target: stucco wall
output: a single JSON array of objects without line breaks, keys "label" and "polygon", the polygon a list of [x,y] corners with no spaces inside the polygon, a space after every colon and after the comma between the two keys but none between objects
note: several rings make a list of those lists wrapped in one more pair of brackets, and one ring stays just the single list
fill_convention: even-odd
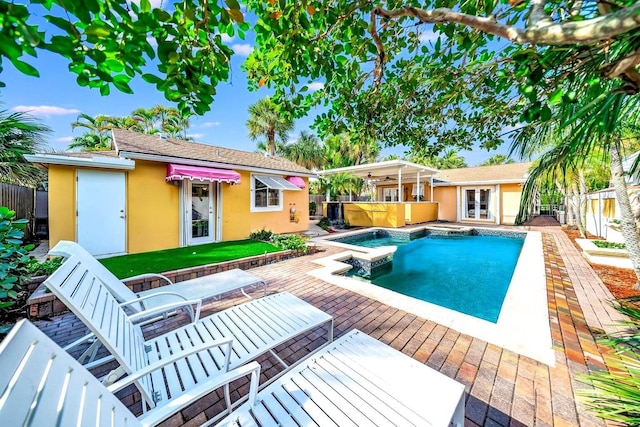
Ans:
[{"label": "stucco wall", "polygon": [[49,165],[48,180],[49,242],[51,248],[61,240],[76,241],[76,218],[75,213],[76,205],[75,201],[76,197],[75,193],[76,189],[75,181],[76,173],[75,167],[55,165]]},{"label": "stucco wall", "polygon": [[456,187],[434,187],[434,201],[437,201],[439,207],[438,216],[438,220],[457,221],[456,211],[457,213]]},{"label": "stucco wall", "polygon": [[522,193],[522,186],[518,184],[503,184],[500,186],[501,206],[501,224],[513,225],[518,212]]},{"label": "stucco wall", "polygon": [[135,169],[127,172],[127,253],[135,253],[179,247],[180,243],[180,237],[179,186],[165,182],[166,170],[166,164],[162,163],[137,160]]},{"label": "stucco wall", "polygon": [[[278,233],[287,233],[302,232],[308,230],[309,218],[308,178],[304,178],[307,187],[298,191],[282,191],[283,202],[281,211],[251,212],[251,172],[235,170],[241,174],[241,184],[230,186],[226,184],[222,186],[222,240],[234,240],[247,238],[251,232],[266,229]],[[298,222],[290,222],[290,209],[295,202],[296,218]]]}]

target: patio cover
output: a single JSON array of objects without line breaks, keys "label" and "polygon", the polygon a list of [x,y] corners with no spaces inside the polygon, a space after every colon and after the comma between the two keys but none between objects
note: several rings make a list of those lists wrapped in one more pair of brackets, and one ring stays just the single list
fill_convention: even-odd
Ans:
[{"label": "patio cover", "polygon": [[167,170],[166,181],[174,181],[188,179],[193,181],[194,180],[214,182],[225,182],[231,184],[240,184],[240,174],[233,170],[217,169],[213,168],[173,164],[169,163],[167,166]]},{"label": "patio cover", "polygon": [[285,178],[286,180],[295,185],[299,188],[301,188],[301,189],[306,187],[306,185],[304,181],[301,177],[297,176],[289,176]]}]

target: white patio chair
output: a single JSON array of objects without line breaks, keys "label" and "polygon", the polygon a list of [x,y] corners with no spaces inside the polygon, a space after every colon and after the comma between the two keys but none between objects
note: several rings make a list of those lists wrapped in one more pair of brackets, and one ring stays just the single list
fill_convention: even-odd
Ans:
[{"label": "white patio chair", "polygon": [[256,394],[254,384],[247,402],[240,406],[219,423],[217,427],[282,426],[331,426],[342,427],[389,426],[409,426],[460,427],[464,425],[465,410],[463,385],[357,330],[354,330],[303,361],[284,375]]},{"label": "white patio chair", "polygon": [[[49,251],[49,255],[67,258],[75,256],[81,259],[86,264],[91,266],[93,273],[97,275],[109,289],[118,302],[137,314],[146,313],[137,318],[146,322],[158,315],[165,317],[180,308],[186,309],[193,322],[199,319],[202,300],[219,296],[230,291],[239,290],[247,297],[252,298],[245,292],[245,288],[263,284],[265,297],[267,290],[267,284],[263,279],[239,269],[234,269],[173,284],[170,279],[161,274],[150,273],[138,275],[120,280],[81,246],[75,242],[62,240]],[[133,279],[156,278],[167,283],[160,287],[136,293],[123,283]]]},{"label": "white patio chair", "polygon": [[125,374],[132,375],[162,361],[177,351],[187,351],[221,339],[233,339],[231,354],[219,348],[197,356],[191,356],[187,364],[176,364],[169,373],[165,372],[167,388],[152,390],[139,380],[135,382],[149,408],[178,392],[183,385],[188,387],[224,373],[227,365],[234,369],[270,351],[286,369],[287,364],[272,351],[275,347],[299,335],[316,328],[327,327],[327,342],[333,341],[333,317],[288,293],[278,293],[244,303],[216,313],[198,321],[170,331],[153,339],[145,341],[140,327],[131,320],[137,316],[127,314],[98,275],[93,272],[94,263],[86,263],[86,257],[71,255],[45,282],[46,286],[84,323],[121,366],[105,377],[105,384],[110,384]]},{"label": "white patio chair", "polygon": [[163,400],[137,418],[112,394],[135,381],[145,385],[152,395],[162,377],[162,370],[173,370],[172,364],[189,364],[197,355],[215,351],[220,347],[228,354],[231,340],[212,341],[184,352],[179,352],[107,388],[67,353],[36,327],[26,320],[20,320],[0,345],[0,425],[5,426],[154,426],[217,388],[224,387],[227,397],[228,393],[224,384],[246,375],[251,375],[252,390],[257,389],[259,365],[254,362],[222,375],[197,383],[186,382],[184,389]]}]

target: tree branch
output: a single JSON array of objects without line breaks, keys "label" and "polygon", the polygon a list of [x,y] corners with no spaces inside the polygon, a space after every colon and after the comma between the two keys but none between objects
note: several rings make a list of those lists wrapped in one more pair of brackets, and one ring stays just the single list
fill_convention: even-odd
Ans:
[{"label": "tree branch", "polygon": [[409,6],[393,10],[378,8],[374,9],[372,14],[389,19],[398,19],[406,17],[416,18],[423,23],[458,23],[484,32],[502,37],[519,44],[551,45],[555,46],[580,43],[587,43],[607,40],[640,27],[640,0],[631,5],[603,16],[581,21],[573,21],[557,23],[541,27],[536,27],[536,22],[529,22],[531,26],[523,29],[514,26],[501,24],[490,18],[460,13],[448,8],[439,8],[431,10],[426,10]]}]

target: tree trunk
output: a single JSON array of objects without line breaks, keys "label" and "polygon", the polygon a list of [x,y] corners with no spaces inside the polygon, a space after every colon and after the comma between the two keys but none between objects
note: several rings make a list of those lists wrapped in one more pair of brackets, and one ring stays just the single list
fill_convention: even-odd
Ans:
[{"label": "tree trunk", "polygon": [[572,210],[573,218],[580,234],[581,238],[586,238],[586,232],[584,224],[582,220],[581,199],[580,190],[579,192],[578,184],[572,179],[569,189],[570,197],[570,203]]},{"label": "tree trunk", "polygon": [[587,224],[587,187],[585,177],[582,169],[579,169],[578,172],[579,183],[578,192],[578,200],[580,208],[579,229],[584,238],[587,238],[587,232],[586,228]]},{"label": "tree trunk", "polygon": [[274,157],[275,155],[275,130],[270,128],[267,132],[268,146],[268,150],[269,156]]},{"label": "tree trunk", "polygon": [[626,247],[638,280],[632,289],[640,290],[640,240],[638,233],[634,215],[631,206],[627,189],[622,163],[617,145],[620,141],[613,141],[610,148],[611,174],[612,183],[614,187],[618,204],[620,210],[621,232],[624,238]]}]

